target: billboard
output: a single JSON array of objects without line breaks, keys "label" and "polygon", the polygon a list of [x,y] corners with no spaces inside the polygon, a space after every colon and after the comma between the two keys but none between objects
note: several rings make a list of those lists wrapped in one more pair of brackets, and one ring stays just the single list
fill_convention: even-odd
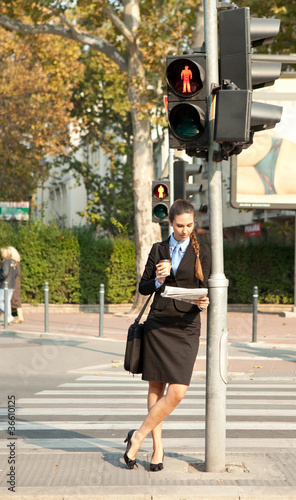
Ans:
[{"label": "billboard", "polygon": [[12,220],[16,220],[20,221],[29,220],[29,202],[0,202],[0,220],[4,220],[7,221]]},{"label": "billboard", "polygon": [[267,209],[279,209],[296,210],[296,110],[295,103],[281,102],[283,109],[282,121],[274,129],[255,133],[253,144],[236,157],[231,157],[231,204],[234,208]]}]

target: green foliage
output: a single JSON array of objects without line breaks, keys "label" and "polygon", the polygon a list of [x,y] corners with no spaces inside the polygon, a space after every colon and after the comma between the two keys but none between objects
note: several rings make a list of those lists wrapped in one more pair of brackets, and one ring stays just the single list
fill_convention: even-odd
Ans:
[{"label": "green foliage", "polygon": [[[118,86],[118,69],[105,57],[101,55],[99,59],[96,54],[86,49],[81,52],[80,60],[84,67],[84,73],[75,87],[72,97],[73,108],[72,113],[73,119],[80,124],[79,145],[72,148],[67,157],[61,157],[55,160],[56,166],[60,166],[63,172],[70,170],[75,176],[79,182],[83,181],[88,195],[88,204],[84,211],[80,213],[87,221],[107,231],[109,235],[114,236],[121,233],[112,220],[125,227],[128,235],[132,236],[134,232],[133,175],[132,158],[132,125],[127,96],[127,82],[123,75]],[[95,173],[100,165],[101,155],[97,155],[99,144],[108,159],[109,166],[102,176]],[[76,154],[78,148],[82,148],[86,153],[83,161],[78,160]],[[89,145],[93,152],[89,155]]]},{"label": "green foliage", "polygon": [[80,52],[76,45],[62,39],[42,36],[21,39],[16,33],[6,31],[0,26],[0,187],[0,200],[5,201],[18,201],[27,200],[41,182],[45,181],[48,177],[49,167],[43,159],[48,155],[53,156],[65,151],[65,146],[69,141],[69,132],[70,112],[73,106],[71,99],[71,92],[76,81],[82,73],[82,65],[78,60]]},{"label": "green foliage", "polygon": [[231,246],[226,245],[224,250],[225,260],[225,272],[226,276],[229,280],[229,303],[252,303],[253,286],[258,286],[259,294],[259,303],[277,303],[292,304],[294,301],[294,248],[292,243],[285,244],[274,241],[254,243],[251,240],[247,245],[238,244]]},{"label": "green foliage", "polygon": [[[22,286],[22,302],[27,303],[42,303],[44,299],[44,281],[49,282],[49,303],[99,304],[100,283],[105,285],[105,303],[118,304],[132,302],[136,287],[135,251],[134,242],[122,235],[116,238],[105,238],[98,236],[95,226],[87,228],[60,229],[55,225],[46,226],[39,223],[20,225],[1,222],[0,227],[1,246],[16,246],[21,256]],[[226,276],[229,280],[229,303],[252,303],[253,286],[259,286],[259,303],[280,303],[289,304],[293,303],[294,283],[294,246],[292,242],[281,242],[271,239],[267,242],[261,239],[257,242],[249,241],[245,244],[226,245],[224,249]]]},{"label": "green foliage", "polygon": [[127,302],[132,302],[135,292],[136,286],[135,272],[136,274],[135,265],[135,248],[128,239],[118,238],[113,241],[113,247],[109,262],[109,265],[106,269],[108,284],[108,300],[110,303],[117,304]]},{"label": "green foliage", "polygon": [[122,303],[131,302],[135,291],[136,280],[135,259],[135,251],[133,242],[122,237],[114,240],[98,237],[94,228],[70,229],[60,229],[55,225],[46,226],[39,223],[24,225],[13,225],[1,222],[0,227],[1,246],[13,246],[17,248],[21,256],[21,274],[22,302],[35,304],[44,302],[44,281],[49,282],[49,303],[71,303],[76,304],[83,303],[94,304],[99,303],[99,292],[101,283],[105,284],[105,302]]}]

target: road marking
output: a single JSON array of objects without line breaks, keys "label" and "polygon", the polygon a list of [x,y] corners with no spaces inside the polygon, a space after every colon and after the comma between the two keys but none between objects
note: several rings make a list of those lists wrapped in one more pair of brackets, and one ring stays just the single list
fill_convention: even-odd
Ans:
[{"label": "road marking", "polygon": [[[125,404],[134,404],[147,406],[147,398],[116,398],[116,402],[113,398],[66,398],[67,405],[73,404],[94,405],[102,406],[102,404],[119,406]],[[242,406],[254,405],[267,407],[270,406],[273,408],[280,405],[291,406],[296,406],[296,400],[286,399],[281,400],[279,395],[276,400],[272,399],[268,400],[256,399],[226,399],[226,406],[233,406],[237,405]],[[18,400],[18,405],[35,404],[35,405],[46,404],[53,404],[57,405],[66,403],[64,398],[44,398],[39,396],[34,398],[22,398]],[[198,400],[194,398],[188,398],[188,392],[185,398],[178,406],[185,405],[189,406],[193,405],[196,407],[205,407],[205,399],[203,398]]]},{"label": "road marking", "polygon": [[[280,396],[292,396],[296,398],[296,390],[279,392],[275,391],[240,391],[233,390],[228,391],[228,395],[233,396]],[[83,390],[83,388],[80,390],[47,390],[36,393],[38,395],[61,395],[61,396],[74,394],[77,395],[103,395],[107,392],[103,390]],[[128,390],[128,388],[123,388],[126,395],[147,395],[147,390]],[[188,392],[188,395],[197,396],[205,395],[205,390],[197,391],[191,390],[193,391]],[[123,391],[115,390],[108,390],[108,394],[116,396],[121,396]]]},{"label": "road marking", "polygon": [[[80,408],[70,407],[48,408],[39,408],[18,408],[16,414],[18,416],[32,416],[36,415],[53,416],[62,415],[101,416],[123,416],[129,415],[147,416],[147,408],[133,408],[132,410],[129,408]],[[186,416],[205,416],[205,408],[201,409],[195,408],[179,408],[179,407],[174,410],[173,415]],[[275,417],[279,416],[286,417],[296,416],[296,409],[268,409],[268,417]],[[226,409],[226,416],[237,416],[246,415],[246,409]],[[266,409],[256,409],[248,408],[248,417],[257,416],[266,416]],[[0,415],[6,415],[8,410],[0,410]]]},{"label": "road marking", "polygon": [[[139,427],[142,423],[142,420],[136,420],[120,422],[105,421],[99,422],[94,422],[76,421],[71,422],[58,420],[59,421],[51,421],[17,422],[16,433],[31,430],[43,430],[101,430],[128,430]],[[226,430],[249,430],[254,431],[261,430],[265,430],[269,431],[274,430],[296,430],[296,421],[292,422],[270,421],[265,422],[243,421],[228,421],[226,424]],[[166,421],[165,426],[165,430],[204,430],[205,426],[205,420],[195,422],[189,421],[182,422],[176,421]],[[7,430],[7,425],[0,423],[0,430]]]}]

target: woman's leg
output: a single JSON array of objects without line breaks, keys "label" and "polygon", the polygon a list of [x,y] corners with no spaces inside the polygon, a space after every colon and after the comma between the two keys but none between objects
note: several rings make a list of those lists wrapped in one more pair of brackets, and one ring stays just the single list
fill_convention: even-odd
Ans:
[{"label": "woman's leg", "polygon": [[2,288],[0,288],[0,310],[4,315],[4,289]]},{"label": "woman's leg", "polygon": [[11,300],[14,290],[15,289],[8,289],[8,318],[11,318],[12,317],[11,304]]},{"label": "woman's leg", "polygon": [[187,392],[188,386],[179,384],[170,384],[168,388],[167,393],[154,404],[149,411],[147,416],[139,429],[132,434],[131,446],[128,453],[128,459],[134,460],[139,449],[143,441],[148,434],[160,424],[161,424],[166,417],[172,413],[172,412],[182,400]]},{"label": "woman's leg", "polygon": [[[151,462],[157,464],[162,462],[163,458],[162,432],[162,422],[153,429],[152,428],[153,449],[154,453]],[[148,401],[148,411],[163,397],[165,389],[166,384],[159,382],[149,382]]]}]

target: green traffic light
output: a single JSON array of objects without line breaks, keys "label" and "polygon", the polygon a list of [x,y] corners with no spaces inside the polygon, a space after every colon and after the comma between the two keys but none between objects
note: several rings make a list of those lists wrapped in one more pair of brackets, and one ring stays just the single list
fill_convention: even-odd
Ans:
[{"label": "green traffic light", "polygon": [[192,139],[197,138],[204,132],[204,115],[201,109],[194,105],[185,103],[176,105],[171,111],[170,114],[170,126],[175,135],[180,138],[184,140],[188,140]]},{"label": "green traffic light", "polygon": [[168,209],[166,205],[159,203],[154,207],[153,212],[154,217],[155,217],[160,220],[162,220],[168,216]]}]

